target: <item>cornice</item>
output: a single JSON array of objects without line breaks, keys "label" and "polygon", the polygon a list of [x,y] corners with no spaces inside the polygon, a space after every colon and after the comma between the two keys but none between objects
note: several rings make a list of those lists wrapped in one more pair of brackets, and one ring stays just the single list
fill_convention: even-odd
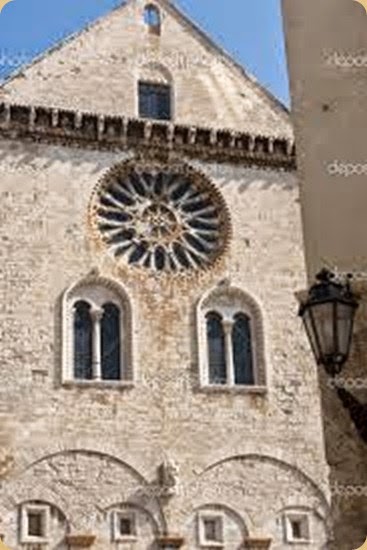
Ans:
[{"label": "cornice", "polygon": [[0,103],[0,138],[22,140],[80,148],[117,151],[131,149],[156,151],[168,157],[170,152],[179,153],[191,158],[219,162],[228,162],[289,170],[296,170],[296,155],[293,141],[276,137],[243,133],[226,129],[216,129],[208,127],[186,126],[169,122],[139,119],[39,106]]}]

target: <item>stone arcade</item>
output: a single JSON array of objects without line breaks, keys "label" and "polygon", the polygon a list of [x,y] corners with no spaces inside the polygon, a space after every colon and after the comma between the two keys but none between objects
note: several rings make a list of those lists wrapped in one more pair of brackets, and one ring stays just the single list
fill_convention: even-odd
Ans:
[{"label": "stone arcade", "polygon": [[328,471],[325,461],[316,370],[301,326],[295,320],[297,290],[306,286],[292,127],[287,110],[167,0],[142,1],[131,0],[12,76],[0,89],[1,289],[0,451],[0,533],[9,548],[29,550],[98,549],[201,549],[325,549],[330,537]]}]

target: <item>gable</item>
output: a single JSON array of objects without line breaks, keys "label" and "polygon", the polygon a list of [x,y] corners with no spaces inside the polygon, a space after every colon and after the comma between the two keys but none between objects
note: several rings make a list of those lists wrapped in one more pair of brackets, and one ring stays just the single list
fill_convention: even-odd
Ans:
[{"label": "gable", "polygon": [[154,0],[154,4],[160,9],[162,23],[160,36],[148,32],[143,15],[147,2],[143,0],[130,0],[76,35],[61,43],[6,81],[0,89],[0,100],[12,103],[41,105],[113,115],[138,117],[138,80],[169,84],[172,90],[173,119],[178,124],[229,129],[263,135],[292,137],[293,133],[288,113],[279,102],[263,89],[201,31],[166,0]]}]

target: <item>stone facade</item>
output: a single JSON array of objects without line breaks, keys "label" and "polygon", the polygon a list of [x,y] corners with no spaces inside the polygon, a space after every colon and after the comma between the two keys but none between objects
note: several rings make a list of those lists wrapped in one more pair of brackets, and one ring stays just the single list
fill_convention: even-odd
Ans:
[{"label": "stone facade", "polygon": [[[208,95],[194,83],[187,88],[177,79],[177,125],[187,119],[194,131],[188,144],[172,139],[178,127],[155,125],[165,133],[154,143],[151,132],[117,139],[110,144],[102,132],[90,133],[75,109],[96,111],[105,116],[116,113],[116,88],[107,86],[107,96],[92,83],[98,69],[91,67],[77,82],[67,63],[59,74],[76,82],[74,91],[38,74],[37,63],[2,88],[7,100],[68,108],[72,114],[72,128],[51,123],[64,115],[54,108],[49,124],[41,124],[36,109],[2,106],[0,110],[1,199],[0,203],[2,271],[0,286],[2,308],[0,396],[1,442],[0,531],[10,549],[56,549],[90,547],[97,549],[198,548],[300,549],[325,549],[330,538],[328,472],[324,452],[317,378],[302,326],[295,319],[297,301],[294,292],[306,285],[298,195],[291,140],[292,132],[287,116],[260,88],[238,73],[238,85],[249,98],[249,118],[237,120],[248,139],[246,147],[235,140],[220,144],[216,133],[208,143],[199,143],[197,124],[214,129],[217,124],[236,131],[227,110],[191,112],[189,105],[204,104]],[[163,164],[168,171],[178,164],[205,181],[231,220],[225,246],[213,264],[200,269],[169,273],[125,264],[96,239],[91,199],[111,170],[118,170],[128,161]],[[68,366],[65,308],[79,283],[90,289],[96,302],[104,287],[120,296],[129,320],[123,345],[128,345],[129,378],[113,382],[101,380],[64,380],[63,369]],[[255,316],[252,335],[260,374],[253,385],[210,386],[199,376],[203,353],[201,308],[220,293],[239,297]],[[118,21],[142,4],[131,2],[38,63],[53,71],[59,58],[83,60],[84,37],[110,51]],[[172,5],[156,3],[167,14],[168,45],[175,31],[182,48],[204,47],[202,33],[184,25]],[[31,522],[32,506],[41,514],[46,541],[27,541],[27,522]],[[205,518],[219,522],[223,542],[210,545],[202,539]],[[121,520],[134,517],[131,539],[116,536]],[[126,110],[122,114],[129,116],[134,89],[126,85]],[[291,543],[289,536],[292,517],[302,532]],[[286,146],[279,152],[268,144],[282,137]],[[101,28],[111,40],[100,40]],[[105,65],[112,78],[116,68]],[[261,135],[270,137],[264,149]],[[29,96],[28,77],[35,95]],[[153,38],[147,35],[145,48]]]}]

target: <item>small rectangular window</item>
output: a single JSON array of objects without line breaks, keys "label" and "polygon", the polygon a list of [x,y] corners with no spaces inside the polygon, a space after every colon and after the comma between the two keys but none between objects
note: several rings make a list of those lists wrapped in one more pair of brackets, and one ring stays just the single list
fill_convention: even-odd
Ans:
[{"label": "small rectangular window", "polygon": [[139,82],[139,116],[142,118],[149,118],[161,120],[171,120],[171,90],[170,86],[166,85],[143,82]]},{"label": "small rectangular window", "polygon": [[211,546],[212,547],[222,547],[224,542],[223,533],[223,519],[222,515],[218,514],[213,514],[201,513],[199,517],[199,542],[200,546],[205,547]]},{"label": "small rectangular window", "polygon": [[22,511],[21,518],[22,516],[21,525],[22,543],[43,543],[47,542],[49,534],[49,513],[50,515],[49,507],[44,505],[30,504],[22,506]]},{"label": "small rectangular window", "polygon": [[135,540],[137,535],[136,520],[135,513],[132,511],[114,511],[113,516],[113,537],[115,542],[122,541],[131,541]]},{"label": "small rectangular window", "polygon": [[302,539],[302,533],[301,522],[298,520],[293,520],[292,522],[291,520],[292,538],[295,539]]},{"label": "small rectangular window", "polygon": [[215,519],[207,519],[205,520],[204,521],[204,530],[205,540],[209,542],[218,542],[220,541],[220,537],[218,533],[217,522]]},{"label": "small rectangular window", "polygon": [[41,512],[34,511],[30,511],[29,513],[28,511],[28,536],[33,537],[43,537],[44,535],[43,516]]},{"label": "small rectangular window", "polygon": [[132,521],[131,518],[121,517],[120,518],[119,525],[119,529],[120,535],[125,536],[130,536],[134,534],[133,531]]},{"label": "small rectangular window", "polygon": [[301,542],[303,543],[310,542],[311,538],[310,520],[308,514],[302,513],[287,513],[285,517],[285,533],[287,542]]}]

